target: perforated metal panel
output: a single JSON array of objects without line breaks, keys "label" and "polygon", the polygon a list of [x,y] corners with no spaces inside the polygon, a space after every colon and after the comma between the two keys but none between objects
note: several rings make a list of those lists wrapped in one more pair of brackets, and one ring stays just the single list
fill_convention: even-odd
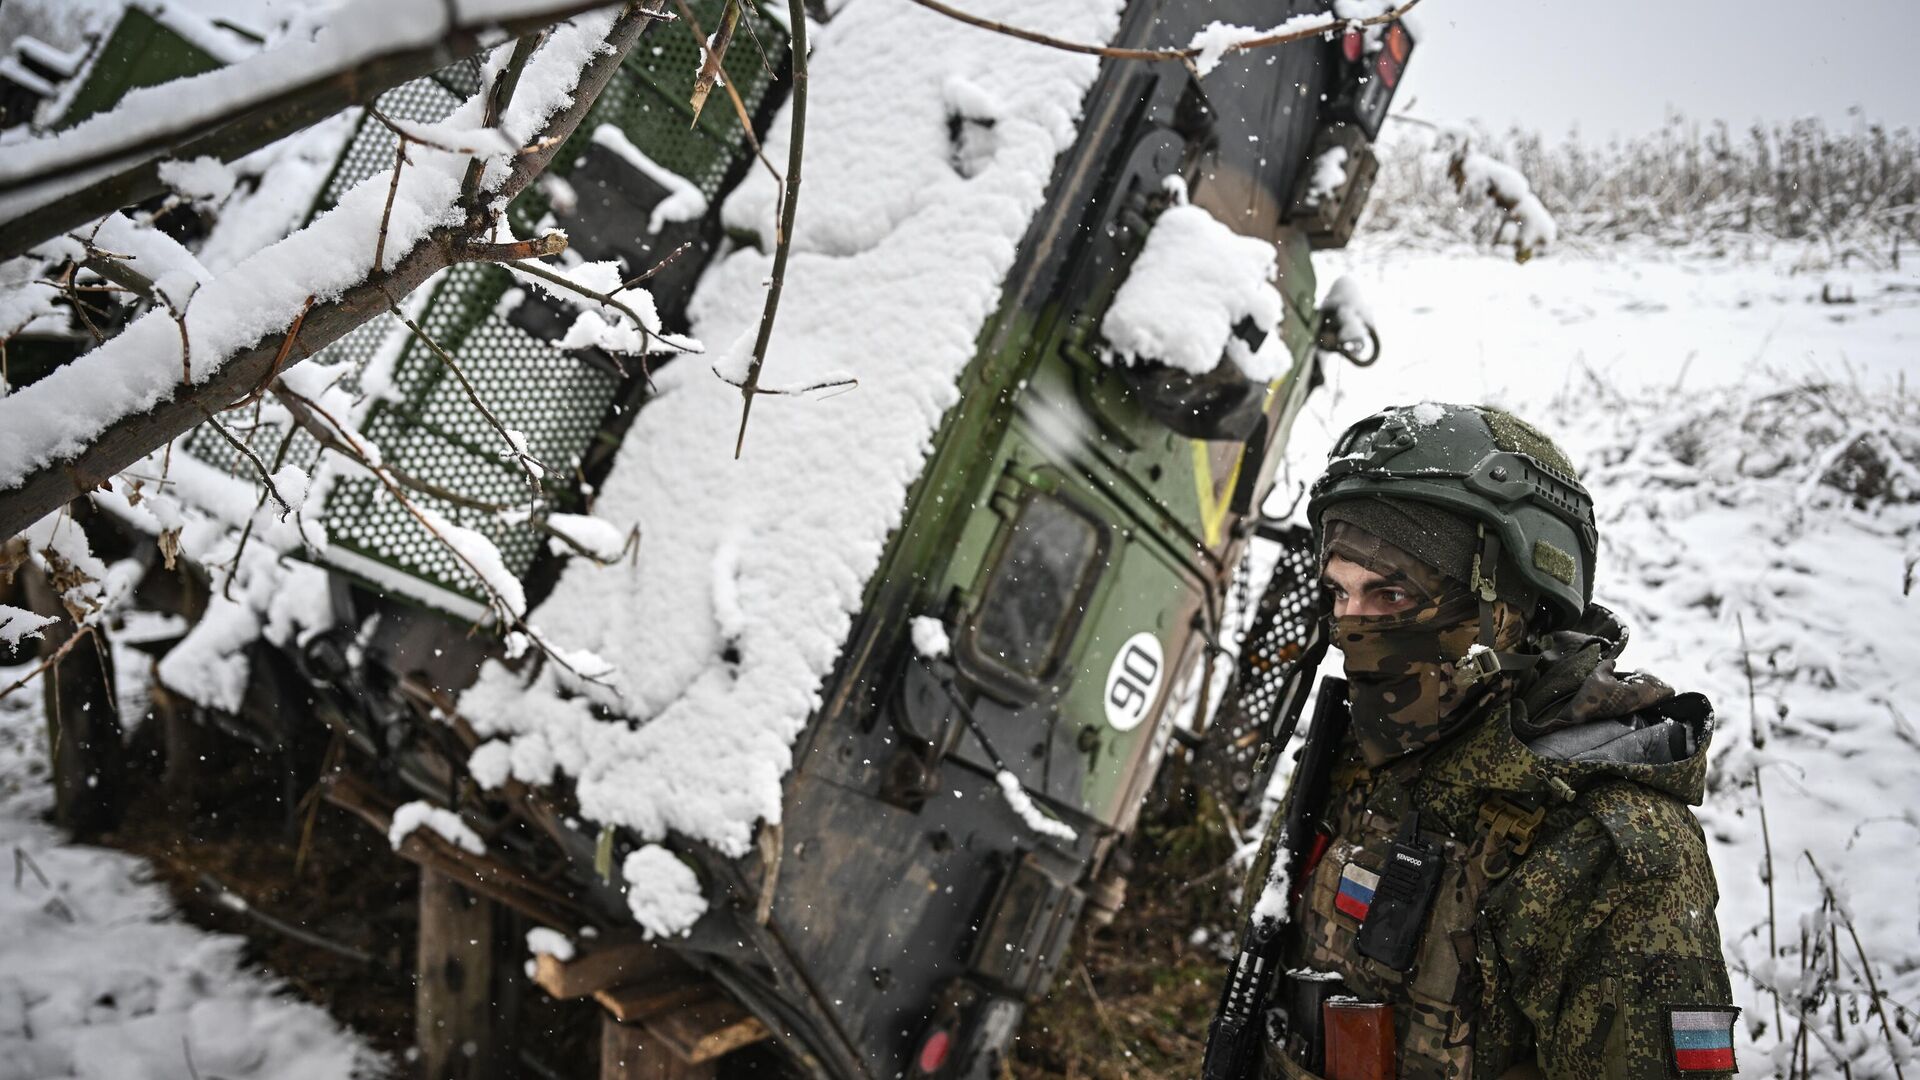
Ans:
[{"label": "perforated metal panel", "polygon": [[1196,761],[1196,781],[1213,791],[1225,805],[1250,813],[1257,808],[1261,792],[1255,790],[1257,756],[1280,702],[1285,684],[1303,653],[1321,605],[1318,566],[1310,529],[1295,527],[1274,535],[1281,548],[1281,556],[1261,597],[1234,671]]},{"label": "perforated metal panel", "polygon": [[[370,404],[360,426],[398,470],[457,496],[453,501],[413,492],[409,499],[493,540],[513,574],[524,575],[539,552],[541,538],[524,525],[506,525],[497,511],[473,504],[534,511],[565,507],[573,498],[580,464],[621,388],[618,376],[580,356],[562,352],[512,323],[499,301],[515,282],[497,266],[461,265],[440,274],[416,320],[456,362],[503,424],[526,435],[530,454],[564,474],[542,477],[542,494],[536,498],[521,467],[502,456],[507,448],[439,358],[391,316],[383,315],[347,335],[315,357],[320,363],[345,364],[344,386],[357,392],[371,362],[391,363],[389,399]],[[613,124],[657,163],[689,179],[713,200],[749,146],[732,105],[717,88],[695,126],[688,100],[700,59],[693,34],[684,24],[661,24],[648,31],[552,163],[551,172],[570,175],[600,124]],[[339,559],[364,574],[375,564],[471,600],[485,602],[484,590],[376,479],[363,477],[345,479],[334,488],[322,513]],[[482,87],[478,63],[466,61],[381,95],[378,108],[395,120],[436,123]],[[314,213],[330,207],[353,186],[393,168],[397,137],[376,119],[364,117],[318,198]],[[771,81],[744,25],[726,62],[727,75],[751,111],[758,109]],[[188,440],[187,451],[238,476],[252,469],[218,434],[203,428]],[[536,185],[508,209],[515,231],[527,236],[550,208]],[[755,33],[773,56],[783,55],[786,37],[777,25],[753,13]],[[287,461],[308,468],[319,447],[302,432],[292,441]],[[284,432],[262,429],[249,440],[264,460],[271,457]],[[707,30],[717,25],[722,0],[698,0],[691,6]]]},{"label": "perforated metal panel", "polygon": [[[398,136],[369,115],[361,121],[321,195],[315,210],[329,208],[356,185],[376,173],[386,173],[394,167]],[[454,93],[441,78],[434,76],[418,79],[388,91],[377,98],[377,106],[383,114],[394,120],[431,124],[443,119],[466,98]],[[470,61],[454,65],[454,70],[470,66]]]}]

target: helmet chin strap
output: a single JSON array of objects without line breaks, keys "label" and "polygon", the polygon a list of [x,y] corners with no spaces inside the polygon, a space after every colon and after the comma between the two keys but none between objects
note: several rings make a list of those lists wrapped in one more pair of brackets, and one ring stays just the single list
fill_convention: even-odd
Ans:
[{"label": "helmet chin strap", "polygon": [[1478,545],[1472,561],[1469,589],[1478,600],[1479,624],[1479,642],[1458,668],[1457,680],[1466,685],[1472,685],[1502,672],[1522,673],[1540,662],[1539,655],[1496,650],[1496,605],[1498,598],[1496,575],[1502,548],[1498,531],[1489,532],[1483,522],[1477,528]]}]

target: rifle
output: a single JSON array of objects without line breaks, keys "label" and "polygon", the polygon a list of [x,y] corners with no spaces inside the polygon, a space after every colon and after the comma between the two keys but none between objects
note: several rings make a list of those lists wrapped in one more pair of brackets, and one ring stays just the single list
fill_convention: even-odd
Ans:
[{"label": "rifle", "polygon": [[[1266,1015],[1283,964],[1281,927],[1285,916],[1261,915],[1256,904],[1248,913],[1239,951],[1229,968],[1218,1009],[1210,1027],[1202,1074],[1203,1080],[1259,1080]],[[1276,868],[1284,867],[1284,879],[1269,870],[1269,878],[1289,881],[1288,907],[1301,885],[1300,876],[1318,830],[1314,824],[1328,793],[1333,762],[1349,725],[1346,680],[1330,676],[1323,679],[1295,771],[1290,779],[1280,847],[1274,854]],[[1310,679],[1319,662],[1318,652],[1305,657],[1289,678],[1289,692],[1282,697],[1283,708],[1290,706],[1291,716],[1278,717],[1276,740],[1267,749],[1276,756],[1290,739],[1306,697],[1290,684]],[[1319,1030],[1317,1000],[1293,1019],[1302,1036]]]}]

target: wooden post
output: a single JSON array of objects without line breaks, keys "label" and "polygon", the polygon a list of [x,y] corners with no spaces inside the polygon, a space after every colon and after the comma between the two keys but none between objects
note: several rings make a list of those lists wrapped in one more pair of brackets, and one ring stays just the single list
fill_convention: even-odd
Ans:
[{"label": "wooden post", "polygon": [[501,1024],[495,1023],[494,993],[495,903],[463,887],[453,879],[424,868],[420,871],[420,893],[416,1001],[416,1031],[422,1077],[426,1080],[494,1080],[507,1074]]},{"label": "wooden post", "polygon": [[[125,807],[125,754],[106,639],[97,633],[76,644],[61,662],[42,676],[54,784],[56,822],[82,839],[113,829],[119,823]],[[43,631],[42,655],[52,655],[79,631],[44,573],[28,565],[21,573],[29,604],[37,613],[59,617]]]},{"label": "wooden post", "polygon": [[600,1080],[713,1080],[717,1072],[716,1058],[698,1064],[690,1064],[666,1047],[662,1041],[641,1025],[623,1023],[603,1011],[601,1020],[602,1026]]}]

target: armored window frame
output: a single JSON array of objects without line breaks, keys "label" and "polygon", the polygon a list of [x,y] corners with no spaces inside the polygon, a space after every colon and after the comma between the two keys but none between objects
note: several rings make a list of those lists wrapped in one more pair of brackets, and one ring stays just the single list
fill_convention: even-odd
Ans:
[{"label": "armored window frame", "polygon": [[[959,654],[962,670],[990,688],[1028,699],[1057,675],[1086,616],[1088,604],[1105,564],[1110,541],[1103,523],[1070,501],[1055,494],[1036,492],[1028,497],[1003,529],[964,628]],[[1058,598],[1040,619],[1017,620],[1002,631],[995,616],[1009,602],[1040,596]],[[1035,545],[1046,532],[1078,527],[1078,542],[1066,552],[1071,563],[1042,561],[1059,548]],[[1024,625],[1031,627],[1045,620],[1046,633],[1019,643],[1008,638]],[[1050,569],[1069,572],[1049,574],[1049,580],[1033,580]],[[1049,594],[1038,591],[1055,585]]]}]

